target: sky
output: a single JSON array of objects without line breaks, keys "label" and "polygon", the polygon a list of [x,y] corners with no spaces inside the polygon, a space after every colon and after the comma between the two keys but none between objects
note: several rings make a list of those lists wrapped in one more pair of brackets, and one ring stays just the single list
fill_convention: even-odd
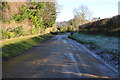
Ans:
[{"label": "sky", "polygon": [[60,12],[57,17],[57,21],[56,19],[57,22],[67,21],[73,18],[74,17],[73,12],[74,8],[78,8],[80,5],[84,5],[87,6],[92,13],[93,14],[92,17],[93,17],[108,18],[113,16],[118,15],[118,3],[120,0],[57,0],[58,5],[62,6],[60,8]]}]

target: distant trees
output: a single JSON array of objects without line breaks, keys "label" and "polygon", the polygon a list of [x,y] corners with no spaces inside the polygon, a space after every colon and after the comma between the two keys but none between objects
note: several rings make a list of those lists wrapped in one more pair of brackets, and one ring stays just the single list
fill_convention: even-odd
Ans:
[{"label": "distant trees", "polygon": [[80,7],[76,8],[73,10],[74,16],[74,18],[69,20],[70,21],[66,21],[58,23],[59,29],[61,29],[61,31],[79,31],[78,25],[79,26],[87,22],[88,22],[91,17],[92,13],[88,8],[88,7],[84,5],[80,5]]},{"label": "distant trees", "polygon": [[62,32],[71,32],[76,31],[76,27],[72,26],[71,22],[69,21],[66,21],[62,22],[57,22],[57,26],[56,26],[59,31]]},{"label": "distant trees", "polygon": [[76,27],[77,27],[82,24],[83,24],[88,21],[91,17],[92,13],[91,12],[88,8],[88,7],[84,5],[80,5],[79,7],[74,9],[73,11],[74,13],[74,17],[72,21],[72,24]]},{"label": "distant trees", "polygon": [[81,19],[79,20],[83,20],[87,19],[88,20],[91,16],[92,14],[88,7],[84,5],[80,5],[79,7],[74,9],[74,17]]}]

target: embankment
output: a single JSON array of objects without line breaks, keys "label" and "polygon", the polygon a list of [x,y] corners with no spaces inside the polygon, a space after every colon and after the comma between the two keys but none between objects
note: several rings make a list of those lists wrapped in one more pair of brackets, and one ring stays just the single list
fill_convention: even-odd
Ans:
[{"label": "embankment", "polygon": [[79,26],[79,30],[80,32],[84,32],[94,34],[103,34],[111,36],[120,36],[120,15],[118,15],[111,18],[108,18],[102,19],[92,22],[90,22],[86,24]]},{"label": "embankment", "polygon": [[46,35],[41,35],[33,36],[29,37],[31,36],[27,37],[27,35],[25,38],[25,36],[21,38],[14,38],[16,39],[12,38],[14,39],[3,40],[1,43],[2,47],[1,45],[2,51],[2,53],[1,51],[2,55],[2,59],[5,60],[7,60],[13,57],[18,56],[23,54],[23,52],[33,47],[34,46],[40,45],[39,44],[39,43],[44,41],[54,36],[51,34],[44,34]]}]

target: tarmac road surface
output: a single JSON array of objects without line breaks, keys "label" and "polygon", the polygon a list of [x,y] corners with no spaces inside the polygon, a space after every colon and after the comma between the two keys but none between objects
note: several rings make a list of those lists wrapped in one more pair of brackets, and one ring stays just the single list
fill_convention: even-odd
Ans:
[{"label": "tarmac road surface", "polygon": [[116,78],[118,74],[108,66],[98,59],[92,55],[88,49],[83,45],[75,41],[68,38],[67,39],[68,34],[63,34],[61,35],[57,35],[50,39],[42,43],[41,42],[39,46],[36,46],[27,51],[26,50],[26,54],[21,56],[16,57],[7,61],[3,61],[3,74],[3,78]]}]

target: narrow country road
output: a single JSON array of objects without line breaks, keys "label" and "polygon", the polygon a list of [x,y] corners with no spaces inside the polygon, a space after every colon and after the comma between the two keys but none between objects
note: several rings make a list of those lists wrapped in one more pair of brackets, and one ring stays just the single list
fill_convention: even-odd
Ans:
[{"label": "narrow country road", "polygon": [[36,46],[31,49],[27,51],[25,55],[19,56],[9,60],[3,62],[3,78],[112,78],[110,77],[115,78],[117,77],[117,73],[115,72],[101,61],[92,55],[88,49],[83,45],[75,41],[68,38],[67,39],[68,34],[64,34],[62,35],[58,35],[42,43],[38,46]]}]

